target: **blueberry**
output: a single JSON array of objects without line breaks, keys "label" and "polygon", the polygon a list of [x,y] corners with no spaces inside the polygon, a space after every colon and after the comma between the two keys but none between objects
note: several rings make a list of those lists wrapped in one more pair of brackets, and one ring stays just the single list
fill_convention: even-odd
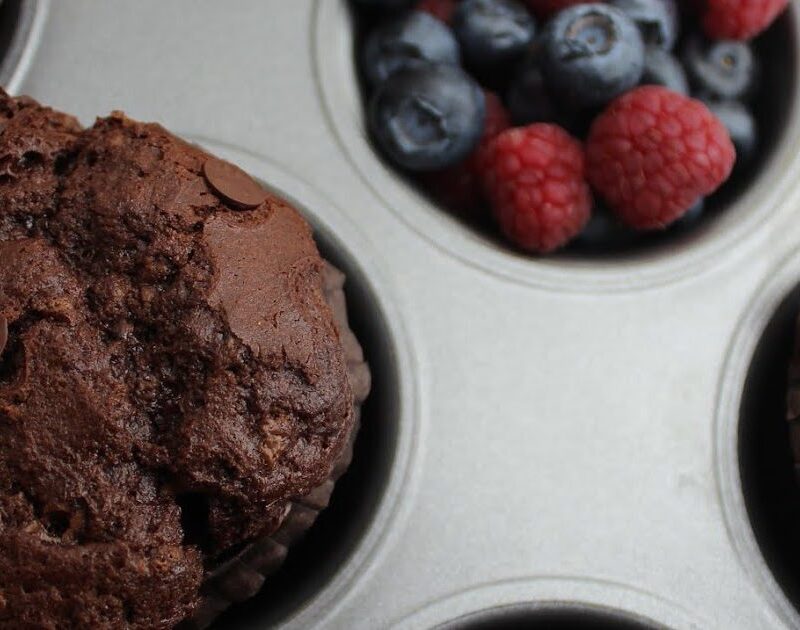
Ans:
[{"label": "blueberry", "polygon": [[678,33],[678,11],[674,0],[609,0],[609,4],[623,11],[638,25],[645,43],[667,50],[671,50],[675,43]]},{"label": "blueberry", "polygon": [[542,36],[543,58],[543,70],[547,81],[554,94],[565,103],[575,108],[599,106],[604,104],[638,84],[644,67],[644,45],[638,28],[622,11],[602,4],[581,4],[561,11],[547,25]]},{"label": "blueberry", "polygon": [[449,28],[441,21],[427,13],[418,11],[412,11],[385,21],[368,35],[362,53],[362,61],[364,73],[374,88],[398,70],[432,63],[459,64],[459,49],[458,44]]},{"label": "blueberry", "polygon": [[709,108],[720,120],[727,129],[736,148],[736,167],[740,168],[746,164],[752,159],[757,147],[758,140],[756,123],[750,111],[740,102],[731,100],[719,101],[701,97],[706,103]]},{"label": "blueberry", "polygon": [[515,0],[463,0],[456,9],[453,20],[453,30],[459,43],[466,65],[478,75],[485,76],[498,72],[504,73],[514,64],[522,58],[534,38],[536,29],[534,19],[524,6]]},{"label": "blueberry", "polygon": [[710,43],[697,35],[687,40],[683,54],[683,61],[691,84],[699,91],[719,99],[736,99],[745,96],[753,85],[756,72],[756,64],[752,51],[745,42],[723,40]]},{"label": "blueberry", "polygon": [[430,64],[422,67],[404,69],[394,74],[379,87],[373,96],[369,110],[370,129],[379,147],[391,161],[403,168],[414,171],[427,171],[448,167],[464,159],[479,141],[483,128],[485,116],[485,97],[477,83],[456,65]]},{"label": "blueberry", "polygon": [[516,125],[525,125],[535,122],[554,122],[558,120],[559,109],[552,97],[547,86],[538,59],[532,54],[525,60],[512,80],[507,95],[507,104],[512,121]]},{"label": "blueberry", "polygon": [[413,5],[415,0],[354,0],[355,4],[361,8],[369,10],[394,11],[408,8]]},{"label": "blueberry", "polygon": [[660,85],[682,94],[687,95],[689,91],[688,83],[684,69],[677,59],[670,53],[660,48],[648,46],[646,50],[644,70],[640,84],[645,85]]}]

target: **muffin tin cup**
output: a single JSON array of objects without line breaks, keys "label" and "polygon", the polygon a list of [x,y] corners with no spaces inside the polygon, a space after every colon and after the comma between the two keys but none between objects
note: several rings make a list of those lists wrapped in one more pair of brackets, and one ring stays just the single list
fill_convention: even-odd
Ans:
[{"label": "muffin tin cup", "polygon": [[[617,257],[610,253],[599,257],[564,254],[547,257],[535,257],[519,252],[498,236],[477,231],[436,204],[397,174],[396,170],[378,157],[367,136],[363,102],[354,61],[355,27],[346,0],[316,0],[312,28],[315,76],[326,119],[343,153],[369,189],[402,221],[430,244],[465,264],[496,276],[523,284],[558,291],[602,293],[653,288],[699,274],[725,260],[743,240],[754,237],[769,222],[772,212],[795,183],[794,174],[800,165],[800,154],[795,150],[800,142],[800,109],[796,105],[800,91],[800,81],[785,87],[793,104],[786,116],[779,139],[768,155],[763,169],[740,198],[708,222],[677,238]],[[784,20],[791,33],[790,56],[781,48],[782,63],[797,67],[799,57],[800,7],[793,7]]]},{"label": "muffin tin cup", "polygon": [[[71,50],[69,60],[50,54],[29,74],[32,96],[96,114],[96,93],[128,95],[115,106],[156,119],[251,173],[298,207],[315,226],[323,254],[347,272],[350,320],[367,353],[374,379],[351,469],[338,483],[329,507],[257,597],[233,607],[220,618],[218,628],[449,629],[509,619],[535,623],[557,612],[579,622],[619,620],[648,628],[742,630],[800,627],[787,565],[773,560],[786,532],[758,501],[766,476],[743,455],[759,419],[759,401],[782,405],[781,384],[762,388],[785,371],[783,349],[800,274],[800,101],[795,80],[785,126],[760,175],[736,202],[709,223],[666,246],[619,259],[530,258],[467,228],[411,189],[375,156],[366,138],[353,65],[350,20],[343,0],[242,0],[240,16],[215,2],[74,3],[66,23],[63,5],[52,5],[47,50]],[[78,87],[59,81],[78,62],[94,58],[98,41],[108,45],[110,59],[130,64],[129,77],[105,61]],[[151,43],[165,63],[155,71],[139,60],[140,33],[112,28],[112,17],[167,35]],[[797,60],[800,7],[795,0],[784,24],[793,32],[786,59]],[[185,75],[197,62],[199,45],[219,41],[218,54],[203,57],[203,73]],[[104,19],[114,33],[113,41],[94,40],[86,24],[101,29]]]},{"label": "muffin tin cup", "polygon": [[585,577],[542,577],[531,579],[516,579],[473,588],[428,605],[392,626],[392,630],[411,630],[417,628],[428,628],[440,630],[469,630],[525,628],[531,630],[612,630],[682,630],[708,627],[705,620],[694,618],[677,603],[664,600],[633,587],[604,580]]},{"label": "muffin tin cup", "polygon": [[800,313],[800,252],[794,252],[771,271],[763,285],[753,298],[739,323],[722,373],[715,430],[716,475],[728,533],[741,562],[772,608],[788,627],[800,627],[800,541],[796,535],[800,524],[800,495],[790,441],[790,425],[786,418],[786,401],[789,365],[795,347],[796,323]]}]

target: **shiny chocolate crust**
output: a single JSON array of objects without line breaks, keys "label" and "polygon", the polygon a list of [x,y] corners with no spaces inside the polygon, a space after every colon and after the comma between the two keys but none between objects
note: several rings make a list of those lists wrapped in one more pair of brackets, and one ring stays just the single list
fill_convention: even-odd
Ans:
[{"label": "shiny chocolate crust", "polygon": [[256,208],[242,210],[214,192],[202,172],[209,155],[155,125],[133,122],[117,112],[82,131],[75,120],[25,99],[14,99],[0,93],[0,316],[7,324],[7,339],[0,360],[0,628],[168,628],[194,614],[205,597],[200,590],[245,550],[279,531],[296,506],[329,482],[351,439],[356,416],[346,354],[347,336],[326,301],[325,269],[306,222],[287,204],[270,193]]}]

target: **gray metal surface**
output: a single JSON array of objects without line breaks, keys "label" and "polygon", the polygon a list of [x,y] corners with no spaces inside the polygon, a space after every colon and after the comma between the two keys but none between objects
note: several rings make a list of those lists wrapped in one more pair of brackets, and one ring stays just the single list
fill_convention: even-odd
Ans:
[{"label": "gray metal surface", "polygon": [[[341,0],[139,0],[58,0],[52,3],[32,64],[18,89],[90,122],[95,115],[121,108],[135,118],[157,121],[236,162],[295,201],[335,240],[375,301],[367,303],[387,342],[380,350],[393,400],[365,422],[386,423],[391,441],[383,454],[387,469],[365,523],[333,573],[282,619],[286,628],[431,628],[485,609],[504,606],[570,604],[580,609],[610,608],[672,628],[739,630],[800,627],[800,620],[763,561],[749,525],[738,469],[738,408],[753,349],[779,301],[800,279],[800,151],[800,110],[793,113],[768,170],[737,203],[706,229],[672,248],[618,260],[529,259],[514,254],[466,230],[403,185],[373,157],[364,137],[352,66],[349,24]],[[255,609],[240,627],[265,627],[270,619]]]}]

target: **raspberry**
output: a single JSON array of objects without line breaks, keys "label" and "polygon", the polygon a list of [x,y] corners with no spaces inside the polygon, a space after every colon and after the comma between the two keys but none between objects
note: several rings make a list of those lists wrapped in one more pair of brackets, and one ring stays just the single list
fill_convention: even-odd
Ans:
[{"label": "raspberry", "polygon": [[706,0],[706,9],[703,21],[703,26],[707,35],[713,39],[726,39],[747,40],[752,38],[767,29],[788,4],[788,0]]},{"label": "raspberry", "polygon": [[547,253],[564,245],[579,233],[588,221],[592,205],[592,196],[584,177],[584,157],[581,144],[560,127],[551,124],[537,123],[526,127],[510,129],[497,136],[485,149],[480,160],[482,183],[502,232],[514,243],[525,250]]},{"label": "raspberry", "polygon": [[586,156],[588,177],[591,184],[623,222],[639,229],[663,228],[681,217],[699,198],[712,194],[729,176],[735,161],[735,149],[724,126],[703,103],[659,86],[643,86],[616,99],[593,123],[587,142]]},{"label": "raspberry", "polygon": [[457,7],[458,0],[420,0],[415,7],[415,10],[427,12],[437,18],[449,25],[452,23],[453,15]]},{"label": "raspberry", "polygon": [[422,184],[431,191],[441,203],[450,208],[462,212],[466,212],[476,207],[482,199],[482,192],[478,176],[480,156],[492,139],[511,125],[509,115],[498,96],[491,92],[485,91],[486,112],[482,137],[476,149],[462,162],[452,167],[422,175]]},{"label": "raspberry", "polygon": [[566,8],[579,4],[584,4],[595,3],[597,0],[525,0],[525,2],[530,9],[537,17],[546,18]]}]

